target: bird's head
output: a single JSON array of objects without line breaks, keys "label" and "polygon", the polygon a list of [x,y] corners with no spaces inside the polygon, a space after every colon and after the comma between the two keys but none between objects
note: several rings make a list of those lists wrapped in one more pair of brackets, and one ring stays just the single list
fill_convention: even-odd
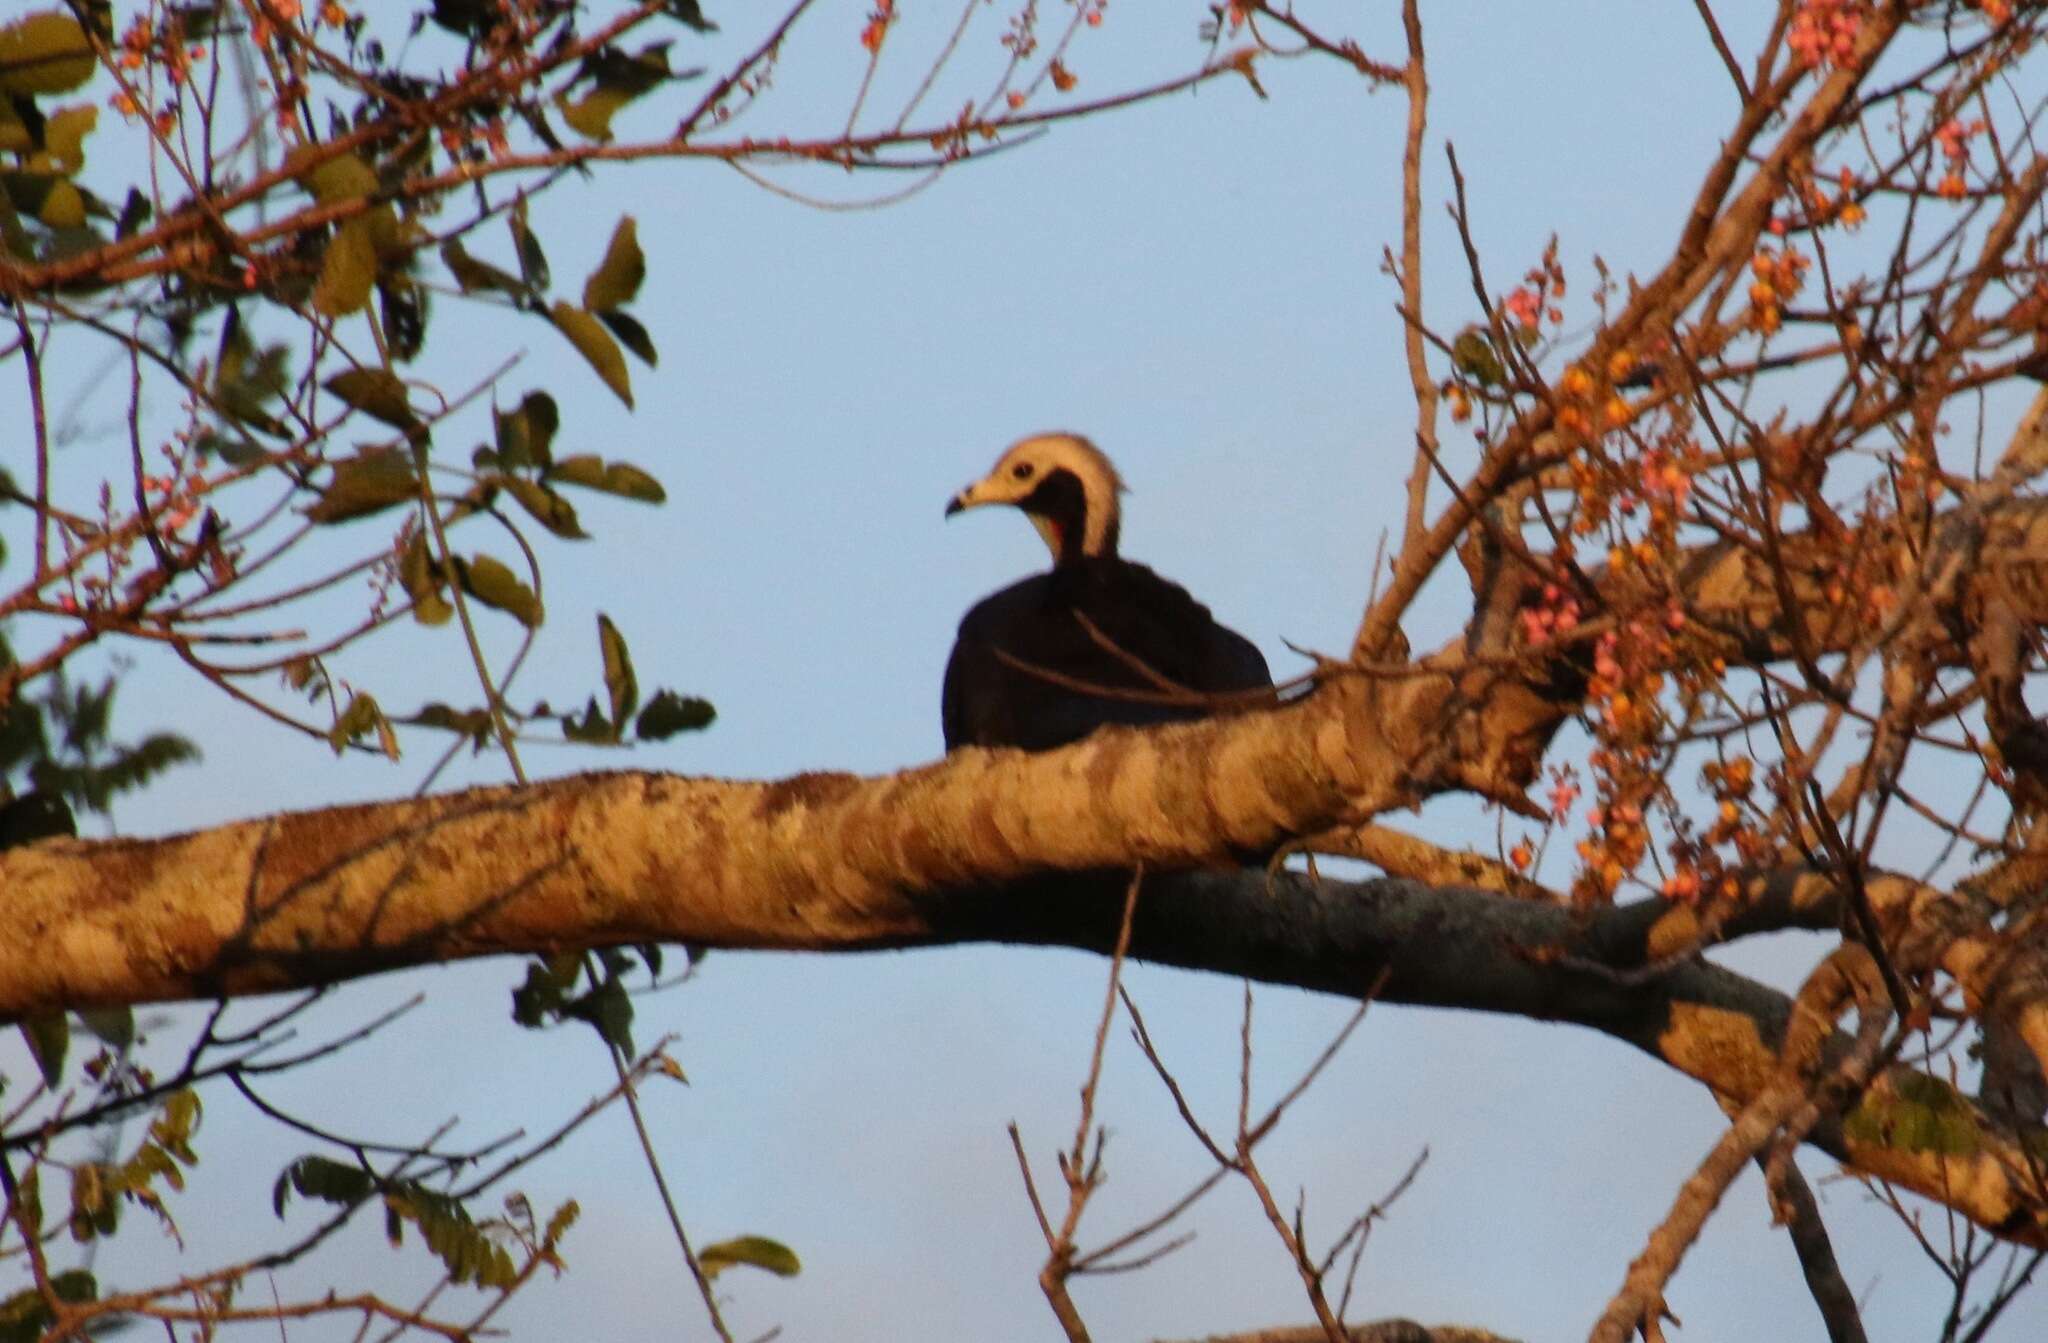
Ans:
[{"label": "bird's head", "polygon": [[986,476],[960,491],[947,505],[946,516],[981,505],[1006,504],[1020,508],[1031,520],[1052,553],[1056,565],[1084,557],[1115,556],[1120,523],[1118,497],[1123,483],[1107,457],[1083,436],[1067,433],[1047,433],[1026,438],[1009,447]]}]

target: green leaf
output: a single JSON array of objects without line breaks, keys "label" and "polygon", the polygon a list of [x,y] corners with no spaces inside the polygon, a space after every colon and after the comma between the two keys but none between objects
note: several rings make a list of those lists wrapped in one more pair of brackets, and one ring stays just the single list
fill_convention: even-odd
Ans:
[{"label": "green leaf", "polygon": [[583,293],[584,308],[597,312],[621,307],[633,299],[645,278],[645,260],[637,241],[635,220],[629,215],[622,217],[616,226],[602,262],[587,278]]},{"label": "green leaf", "polygon": [[563,713],[560,718],[566,740],[597,744],[616,744],[620,739],[621,728],[610,722],[599,708],[593,695],[580,719],[574,713]]},{"label": "green leaf", "polygon": [[0,94],[33,95],[65,93],[85,83],[95,71],[96,63],[88,36],[75,18],[54,9],[33,14],[0,28]]},{"label": "green leaf", "polygon": [[664,7],[667,13],[700,34],[706,34],[718,31],[717,25],[704,17],[698,0],[669,0]]},{"label": "green leaf", "polygon": [[374,238],[374,218],[368,214],[345,220],[326,244],[320,273],[312,295],[312,302],[318,311],[330,317],[341,317],[366,307],[377,273],[377,256]]},{"label": "green leaf", "polygon": [[280,1174],[273,1188],[273,1205],[276,1215],[281,1218],[292,1194],[344,1207],[360,1204],[375,1192],[376,1182],[371,1173],[361,1168],[314,1155],[306,1155],[292,1162]]},{"label": "green leaf", "polygon": [[520,279],[494,266],[471,257],[458,240],[450,239],[441,248],[441,257],[464,294],[492,290],[515,295],[526,295],[530,288]]},{"label": "green leaf", "polygon": [[607,1043],[630,1059],[635,1053],[630,1030],[634,1014],[631,1000],[622,983],[615,977],[608,977],[597,989],[567,1005],[567,1014],[589,1023]]},{"label": "green leaf", "polygon": [[421,423],[411,408],[405,383],[389,370],[371,367],[358,367],[345,370],[328,379],[323,386],[340,400],[384,423],[403,429],[415,428]]},{"label": "green leaf", "polygon": [[546,479],[597,490],[649,503],[665,503],[665,491],[656,479],[641,469],[624,462],[607,463],[594,455],[578,455],[563,459],[545,473]]},{"label": "green leaf", "polygon": [[188,1165],[197,1165],[198,1158],[190,1147],[190,1139],[195,1133],[202,1111],[202,1107],[198,1092],[186,1086],[167,1097],[159,1113],[150,1125],[150,1138],[178,1160]]},{"label": "green leaf", "polygon": [[446,581],[438,566],[432,562],[423,532],[415,531],[400,557],[399,574],[401,582],[411,600],[413,618],[423,625],[436,626],[446,623],[454,614],[454,607],[443,594]]},{"label": "green leaf", "polygon": [[[0,1301],[0,1343],[33,1343],[45,1337],[56,1318],[40,1286],[30,1286]],[[97,1282],[90,1270],[72,1269],[50,1274],[49,1281],[50,1292],[61,1301],[75,1305],[92,1302],[98,1298]]]},{"label": "green leaf", "polygon": [[75,174],[84,167],[83,140],[96,126],[97,107],[89,103],[66,106],[51,113],[46,120],[43,138],[45,148],[54,164],[66,174]]},{"label": "green leaf", "polygon": [[242,467],[254,465],[266,456],[265,450],[252,439],[245,437],[230,437],[211,429],[203,429],[194,441],[201,453],[215,455],[231,466]]},{"label": "green leaf", "polygon": [[243,326],[239,308],[232,303],[227,305],[215,361],[214,384],[216,389],[239,382],[243,379],[249,360],[254,355],[254,345]]},{"label": "green leaf", "polygon": [[0,173],[0,187],[13,207],[22,213],[40,218],[53,192],[65,179],[53,172],[21,170],[16,169]]},{"label": "green leaf", "polygon": [[559,1019],[565,1010],[581,971],[581,957],[576,953],[567,951],[546,959],[537,958],[528,962],[525,982],[512,992],[512,1016],[516,1024],[528,1029],[542,1028]]},{"label": "green leaf", "polygon": [[114,683],[110,679],[89,694],[85,686],[62,708],[52,705],[64,722],[67,751],[109,750],[108,756],[72,764],[45,757],[30,767],[30,780],[38,790],[61,794],[94,811],[105,812],[113,795],[140,787],[153,776],[183,761],[196,758],[199,752],[187,740],[168,734],[153,734],[136,745],[111,742],[105,729],[105,713]]},{"label": "green leaf", "polygon": [[552,461],[550,446],[559,426],[559,411],[553,398],[544,391],[529,392],[514,410],[493,412],[498,462],[505,467],[548,466]]},{"label": "green leaf", "polygon": [[549,309],[549,318],[587,360],[616,395],[630,408],[633,404],[629,373],[619,346],[605,328],[589,312],[557,300]]},{"label": "green leaf", "polygon": [[611,120],[623,106],[677,76],[671,72],[667,59],[668,40],[648,44],[634,54],[607,45],[585,57],[569,88],[589,80],[590,88],[572,101],[567,87],[557,93],[554,100],[566,123],[587,138],[603,141],[611,139]]},{"label": "green leaf", "polygon": [[18,213],[4,190],[0,190],[0,245],[4,245],[7,252],[24,261],[38,260],[36,243],[22,226]]},{"label": "green leaf", "polygon": [[657,352],[644,326],[629,314],[619,309],[599,310],[596,315],[630,351],[651,367],[658,365]]},{"label": "green leaf", "polygon": [[1872,1088],[1842,1121],[1843,1133],[1854,1140],[1893,1148],[1950,1155],[1968,1155],[1982,1150],[1983,1139],[1973,1106],[1960,1093],[1937,1079],[1923,1075],[1903,1074],[1885,1090]]},{"label": "green leaf", "polygon": [[284,167],[292,172],[296,181],[323,205],[360,198],[375,193],[380,185],[374,171],[359,157],[352,153],[333,154],[326,146],[306,145],[288,154]]},{"label": "green leaf", "polygon": [[500,477],[497,483],[507,490],[528,514],[554,534],[565,539],[588,539],[588,534],[581,529],[575,510],[568,500],[542,485],[521,477]]},{"label": "green leaf", "polygon": [[414,715],[396,720],[408,724],[445,730],[467,737],[479,751],[487,746],[494,726],[489,712],[482,708],[457,710],[442,702],[430,702]]},{"label": "green leaf", "polygon": [[502,19],[502,10],[490,0],[432,0],[430,18],[440,27],[462,36],[481,36]]},{"label": "green leaf", "polygon": [[418,480],[414,473],[410,454],[396,449],[372,449],[332,464],[333,477],[317,502],[305,514],[314,524],[331,524],[370,515],[390,507],[418,499]]},{"label": "green leaf", "polygon": [[660,979],[663,961],[663,953],[661,945],[657,943],[642,943],[634,945],[633,949],[641,958],[645,965],[649,978],[655,981]]},{"label": "green leaf", "polygon": [[136,1037],[134,1015],[131,1007],[123,1006],[81,1009],[76,1013],[80,1021],[98,1040],[116,1049],[125,1049],[132,1045]]},{"label": "green leaf", "polygon": [[52,229],[81,228],[85,222],[85,200],[79,189],[69,181],[60,178],[53,181],[37,217]]},{"label": "green leaf", "polygon": [[792,1277],[800,1274],[801,1266],[797,1255],[785,1245],[766,1237],[747,1235],[709,1245],[698,1252],[699,1263],[707,1278],[714,1277],[725,1269],[737,1265],[753,1266],[784,1277]]},{"label": "green leaf", "polygon": [[710,702],[700,698],[683,696],[665,688],[658,691],[641,712],[634,726],[636,738],[643,741],[660,741],[684,731],[702,730],[715,720],[716,710]]},{"label": "green leaf", "polygon": [[539,241],[528,225],[526,202],[523,196],[508,214],[508,221],[513,237],[522,275],[528,288],[540,292],[548,287],[550,275],[547,259]]},{"label": "green leaf", "polygon": [[51,1012],[30,1017],[22,1021],[19,1028],[46,1085],[53,1091],[59,1086],[70,1041],[69,1019],[61,1012]]},{"label": "green leaf", "polygon": [[399,755],[395,733],[372,695],[355,691],[327,735],[330,745],[338,756],[348,745],[361,736],[373,732],[378,736],[380,750],[388,757],[395,760]]},{"label": "green leaf", "polygon": [[540,601],[530,587],[516,577],[512,570],[502,562],[486,554],[479,554],[472,559],[457,562],[459,580],[464,591],[486,605],[507,612],[530,629],[542,624],[544,615]]},{"label": "green leaf", "polygon": [[25,95],[11,98],[0,93],[0,151],[26,155],[32,154],[37,148],[41,127],[30,123],[41,121],[32,100]]},{"label": "green leaf", "polygon": [[105,240],[86,223],[89,213],[110,217],[101,201],[63,176],[51,171],[22,169],[0,172],[0,184],[11,212],[32,216],[50,232],[41,253],[45,259],[58,259],[99,245]]},{"label": "green leaf", "polygon": [[[266,403],[283,395],[290,381],[287,348],[281,344],[271,345],[258,354],[241,320],[237,306],[229,304],[216,358],[212,392],[217,409],[227,418],[278,438],[290,437],[290,430],[264,409]],[[242,434],[238,450],[250,461],[261,452]],[[217,448],[227,460],[238,465],[247,464],[233,456],[238,449],[224,444]]]},{"label": "green leaf", "polygon": [[580,1206],[573,1198],[559,1206],[546,1222],[542,1238],[543,1246],[552,1249],[580,1216]]},{"label": "green leaf", "polygon": [[1479,326],[1469,326],[1456,337],[1452,346],[1452,362],[1457,371],[1473,379],[1483,387],[1496,388],[1505,385],[1507,374],[1487,329]]},{"label": "green leaf", "polygon": [[565,123],[587,139],[604,143],[612,138],[610,124],[612,117],[637,95],[622,88],[597,86],[571,101],[565,93],[557,95],[555,101]]},{"label": "green leaf", "polygon": [[605,684],[610,702],[611,721],[621,725],[632,716],[639,703],[639,692],[626,641],[608,617],[600,612],[597,621]]},{"label": "green leaf", "polygon": [[399,1240],[399,1220],[414,1221],[429,1249],[443,1262],[452,1283],[475,1282],[479,1287],[505,1289],[515,1284],[519,1276],[508,1252],[475,1223],[459,1201],[409,1180],[395,1182],[386,1190],[387,1232],[395,1245]]},{"label": "green leaf", "polygon": [[84,1244],[98,1236],[111,1236],[117,1231],[120,1189],[118,1180],[106,1165],[95,1161],[77,1163],[71,1170],[70,1208],[67,1219],[72,1239]]}]

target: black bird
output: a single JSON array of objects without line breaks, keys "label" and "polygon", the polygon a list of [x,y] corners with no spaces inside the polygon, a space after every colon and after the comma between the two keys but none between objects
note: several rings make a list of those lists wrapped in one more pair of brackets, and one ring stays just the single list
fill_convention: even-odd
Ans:
[{"label": "black bird", "polygon": [[1041,751],[1076,741],[1105,724],[1142,725],[1202,717],[1217,710],[1214,696],[1271,687],[1266,659],[1250,641],[1222,625],[1182,587],[1118,555],[1120,478],[1106,456],[1078,434],[1049,433],[1022,440],[1003,453],[989,474],[960,492],[946,507],[947,516],[981,505],[1013,504],[1028,516],[1051,550],[1054,567],[984,598],[965,615],[945,673],[941,714],[946,747],[1005,746]]}]

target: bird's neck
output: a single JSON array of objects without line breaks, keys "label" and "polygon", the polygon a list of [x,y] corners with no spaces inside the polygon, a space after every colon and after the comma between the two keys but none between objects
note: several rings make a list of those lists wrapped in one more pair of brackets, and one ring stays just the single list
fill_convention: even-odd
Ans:
[{"label": "bird's neck", "polygon": [[1050,475],[1025,503],[1025,511],[1052,553],[1055,567],[1076,563],[1087,558],[1115,558],[1120,531],[1115,499],[1091,500],[1081,481],[1070,472],[1060,471]]}]

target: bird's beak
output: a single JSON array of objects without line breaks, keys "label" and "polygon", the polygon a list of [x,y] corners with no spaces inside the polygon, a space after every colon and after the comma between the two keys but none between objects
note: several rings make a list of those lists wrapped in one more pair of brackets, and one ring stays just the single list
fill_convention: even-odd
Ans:
[{"label": "bird's beak", "polygon": [[948,518],[967,509],[992,503],[1006,501],[992,497],[989,478],[984,478],[962,489],[947,504],[944,515]]}]

